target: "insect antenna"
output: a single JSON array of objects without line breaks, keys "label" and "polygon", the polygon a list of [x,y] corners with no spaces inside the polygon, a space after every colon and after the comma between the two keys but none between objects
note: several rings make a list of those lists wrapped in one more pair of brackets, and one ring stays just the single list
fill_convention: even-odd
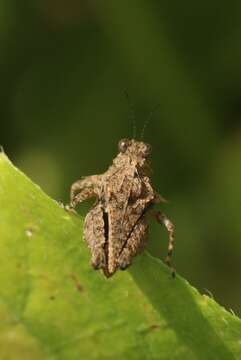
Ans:
[{"label": "insect antenna", "polygon": [[136,136],[136,125],[135,116],[135,112],[133,104],[130,100],[129,94],[128,93],[126,89],[124,92],[124,94],[128,104],[129,109],[128,116],[129,121],[131,121],[132,125],[133,133],[133,137],[135,140]]},{"label": "insect antenna", "polygon": [[140,139],[142,140],[144,136],[145,130],[147,126],[152,118],[154,114],[160,106],[160,104],[157,104],[151,111],[149,114],[149,115],[144,124],[142,129]]}]

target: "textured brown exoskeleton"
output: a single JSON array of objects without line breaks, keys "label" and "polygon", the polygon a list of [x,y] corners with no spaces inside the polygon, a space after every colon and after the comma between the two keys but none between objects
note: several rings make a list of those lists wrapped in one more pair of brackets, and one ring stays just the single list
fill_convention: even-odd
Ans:
[{"label": "textured brown exoskeleton", "polygon": [[162,213],[153,210],[152,207],[155,203],[159,203],[165,200],[159,194],[154,191],[150,183],[150,179],[148,175],[150,168],[148,160],[150,152],[150,145],[136,140],[123,139],[119,143],[119,153],[108,170],[104,173],[100,175],[95,175],[86,177],[74,183],[71,188],[71,207],[75,207],[76,205],[89,198],[94,197],[97,199],[93,207],[88,213],[85,219],[84,228],[84,237],[91,251],[92,257],[91,261],[92,265],[95,269],[102,269],[106,277],[113,275],[117,269],[125,270],[131,263],[132,258],[144,249],[148,238],[148,214],[154,215],[158,222],[164,224],[169,233],[169,237],[168,254],[165,262],[170,266],[170,262],[173,249],[174,235],[174,227],[170,220]]}]

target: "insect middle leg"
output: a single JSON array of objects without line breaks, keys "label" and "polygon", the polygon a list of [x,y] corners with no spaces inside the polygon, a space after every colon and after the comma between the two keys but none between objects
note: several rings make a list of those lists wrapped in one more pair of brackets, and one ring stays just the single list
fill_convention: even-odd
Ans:
[{"label": "insect middle leg", "polygon": [[169,234],[168,252],[166,257],[165,262],[172,270],[172,276],[175,277],[175,271],[172,267],[171,264],[171,260],[173,252],[174,246],[174,226],[172,222],[171,222],[165,214],[159,211],[152,211],[152,212],[155,217],[157,221],[165,226]]}]

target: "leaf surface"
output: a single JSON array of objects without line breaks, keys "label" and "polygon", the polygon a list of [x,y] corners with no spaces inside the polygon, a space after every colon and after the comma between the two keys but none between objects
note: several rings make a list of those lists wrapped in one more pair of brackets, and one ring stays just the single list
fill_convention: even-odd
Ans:
[{"label": "leaf surface", "polygon": [[128,271],[118,272],[108,280],[99,272],[94,271],[89,264],[90,256],[88,248],[82,239],[82,219],[65,211],[61,206],[46,195],[43,191],[12,165],[3,152],[0,156],[0,329],[0,347],[1,359],[7,360],[36,359],[76,360],[81,358],[90,359],[181,359],[241,359],[241,321],[234,315],[227,311],[208,296],[202,296],[181,277],[171,278],[169,269],[157,259],[146,253],[137,257]]}]

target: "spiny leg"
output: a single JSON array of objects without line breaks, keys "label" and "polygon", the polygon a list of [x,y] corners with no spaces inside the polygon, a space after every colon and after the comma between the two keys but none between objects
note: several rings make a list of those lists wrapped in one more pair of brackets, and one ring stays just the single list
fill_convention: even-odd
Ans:
[{"label": "spiny leg", "polygon": [[143,251],[145,247],[148,237],[148,225],[145,218],[141,218],[137,223],[134,228],[130,235],[130,236],[120,254],[118,260],[118,266],[121,270],[125,270],[131,263],[132,262],[132,258]]},{"label": "spiny leg", "polygon": [[168,218],[165,214],[159,211],[157,212],[158,211],[154,212],[154,215],[157,221],[165,226],[169,234],[168,252],[166,258],[165,257],[165,262],[172,270],[172,276],[175,277],[175,270],[172,266],[171,264],[171,260],[173,252],[174,246],[174,226],[173,224]]},{"label": "spiny leg", "polygon": [[104,220],[103,211],[100,204],[97,204],[94,208],[90,210],[86,216],[84,223],[84,238],[88,245],[91,250],[91,256],[92,254],[91,263],[92,267],[96,270],[102,268],[103,270],[106,266],[106,261],[107,261],[104,249],[105,242],[105,227]]},{"label": "spiny leg", "polygon": [[79,203],[83,202],[83,201],[96,196],[95,192],[91,189],[86,188],[88,189],[83,189],[80,193],[76,195],[71,199],[71,203],[70,204],[72,208],[75,208]]},{"label": "spiny leg", "polygon": [[72,184],[70,194],[70,207],[75,208],[77,204],[92,197],[96,197],[97,195],[97,189],[99,182],[99,178],[98,174],[93,176],[89,176],[80,180],[79,180]]}]

